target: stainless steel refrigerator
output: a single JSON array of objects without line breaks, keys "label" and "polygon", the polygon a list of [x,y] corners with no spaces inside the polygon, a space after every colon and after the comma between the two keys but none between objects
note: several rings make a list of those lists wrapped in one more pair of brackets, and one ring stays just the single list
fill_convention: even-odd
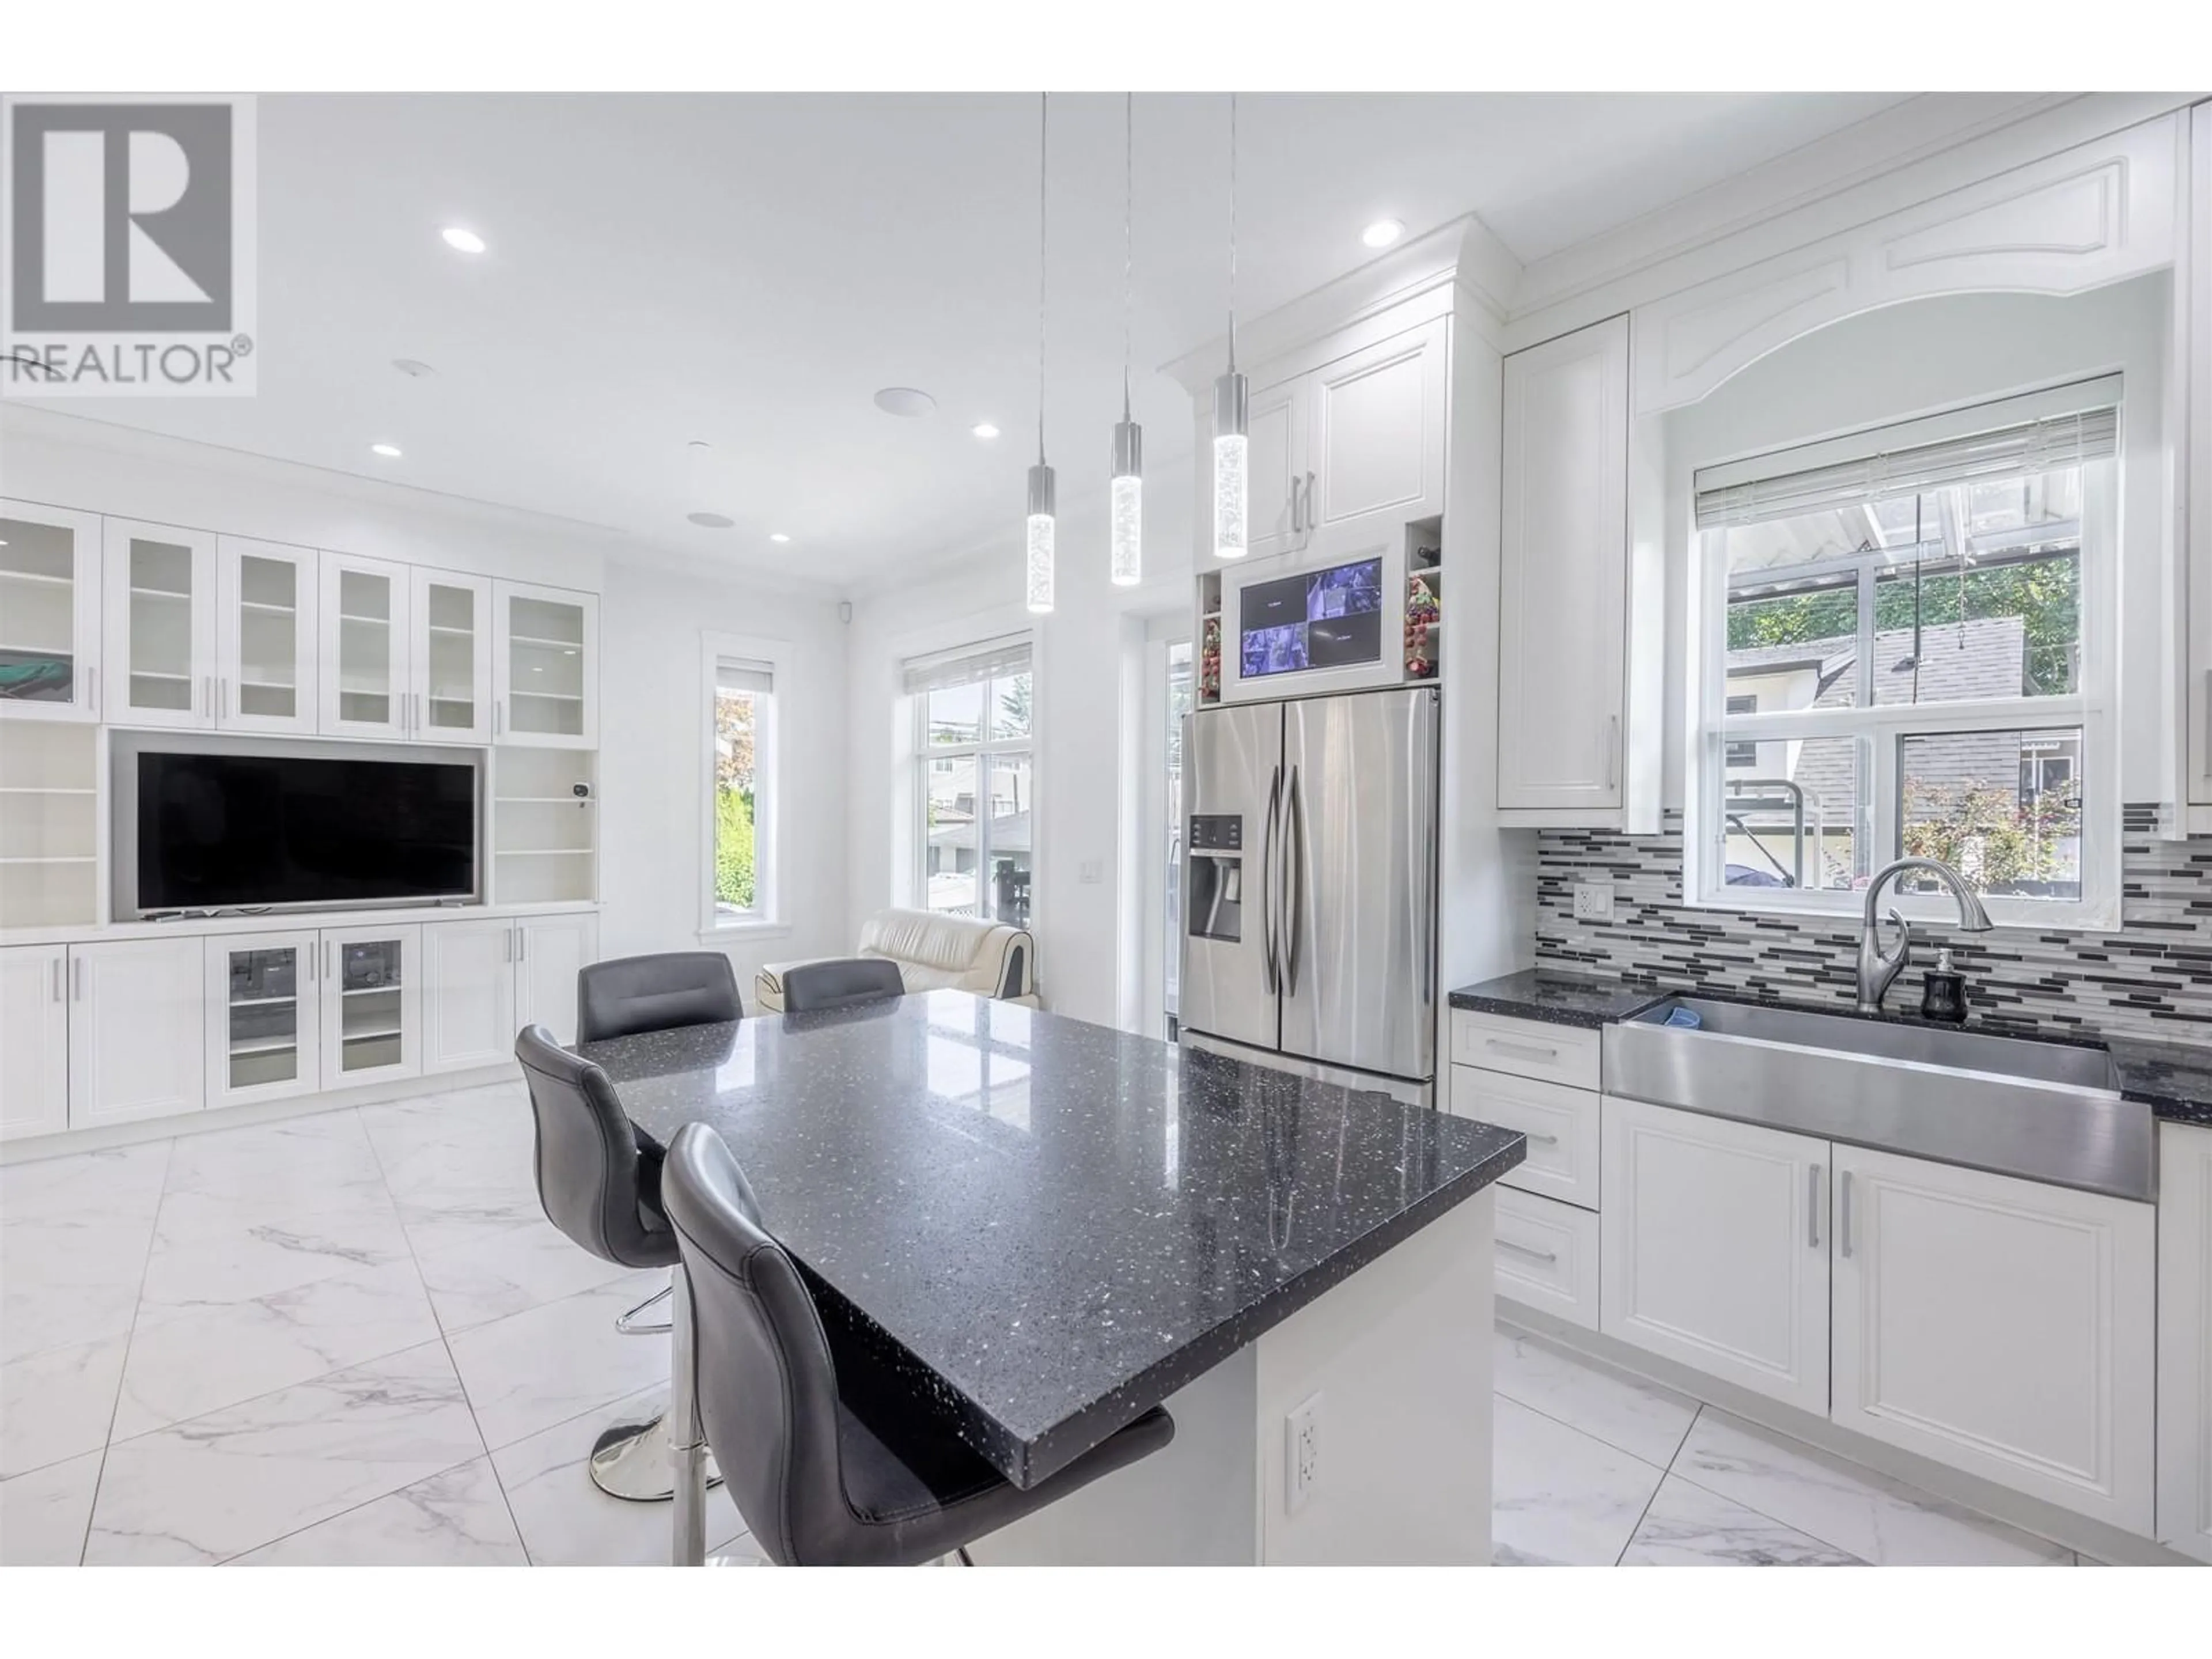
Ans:
[{"label": "stainless steel refrigerator", "polygon": [[1194,712],[1185,721],[1179,1026],[1182,1042],[1433,1105],[1439,694],[1432,686],[1236,705]]}]

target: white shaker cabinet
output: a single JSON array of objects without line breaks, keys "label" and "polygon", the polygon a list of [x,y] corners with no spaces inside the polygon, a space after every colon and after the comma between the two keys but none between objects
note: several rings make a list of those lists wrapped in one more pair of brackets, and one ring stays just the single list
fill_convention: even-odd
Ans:
[{"label": "white shaker cabinet", "polygon": [[1438,319],[1328,362],[1309,375],[1306,480],[1303,514],[1309,540],[1332,548],[1339,538],[1358,539],[1443,514],[1447,459],[1448,322]]},{"label": "white shaker cabinet", "polygon": [[1600,1328],[1605,1334],[1810,1413],[1828,1414],[1830,1255],[1826,1217],[1828,1142],[1777,1130],[1607,1097],[1602,1102],[1601,1182],[1603,1194]]},{"label": "white shaker cabinet", "polygon": [[1651,763],[1660,722],[1656,672],[1665,647],[1660,624],[1663,572],[1650,550],[1639,554],[1630,529],[1629,320],[1620,316],[1508,356],[1504,360],[1498,717],[1498,804],[1516,825],[1549,823],[1656,830],[1656,773]]},{"label": "white shaker cabinet", "polygon": [[557,1042],[566,1045],[576,1041],[577,977],[580,969],[597,958],[598,917],[593,912],[532,916],[517,923],[516,1027],[538,1023],[549,1028]]},{"label": "white shaker cabinet", "polygon": [[2199,806],[2212,807],[2212,101],[2191,111],[2188,245],[2182,267],[2189,289],[2183,301],[2189,348],[2183,372],[2187,375],[2187,457],[2186,597],[2189,613],[2186,682],[2183,701],[2188,799]]},{"label": "white shaker cabinet", "polygon": [[206,532],[112,519],[103,520],[104,612],[106,690],[100,717],[109,724],[206,729],[216,724],[217,585],[216,538]]},{"label": "white shaker cabinet", "polygon": [[421,1068],[428,1074],[500,1065],[512,1059],[518,1026],[514,1015],[515,951],[514,922],[502,919],[427,922],[422,927],[423,1041]]},{"label": "white shaker cabinet", "polygon": [[97,515],[0,499],[0,718],[95,720],[100,706],[102,526]]},{"label": "white shaker cabinet", "polygon": [[216,723],[225,731],[312,736],[317,730],[318,554],[307,550],[224,536],[217,538],[218,579]]},{"label": "white shaker cabinet", "polygon": [[[1247,426],[1247,556],[1261,559],[1299,550],[1310,529],[1304,514],[1307,450],[1308,381],[1299,376],[1259,389],[1249,398]],[[1205,522],[1211,524],[1212,446],[1202,447],[1200,473],[1208,494]]]},{"label": "white shaker cabinet", "polygon": [[1835,1146],[1833,1422],[2142,1535],[2153,1530],[2154,1210],[2148,1205],[1874,1151]]},{"label": "white shaker cabinet", "polygon": [[598,605],[595,595],[503,581],[494,584],[493,738],[501,744],[592,749],[597,743]]},{"label": "white shaker cabinet", "polygon": [[2212,1128],[2167,1122],[2160,1128],[2160,1201],[2158,1213],[2158,1329],[2157,1537],[2172,1547],[2212,1564]]},{"label": "white shaker cabinet", "polygon": [[483,745],[492,738],[492,583],[489,579],[421,568],[413,572],[410,608],[410,725],[414,740]]},{"label": "white shaker cabinet", "polygon": [[0,1140],[60,1133],[69,1127],[69,988],[66,947],[28,945],[0,949]]},{"label": "white shaker cabinet", "polygon": [[70,1127],[78,1129],[198,1111],[205,1104],[205,963],[203,937],[187,936],[101,942],[70,946]]}]

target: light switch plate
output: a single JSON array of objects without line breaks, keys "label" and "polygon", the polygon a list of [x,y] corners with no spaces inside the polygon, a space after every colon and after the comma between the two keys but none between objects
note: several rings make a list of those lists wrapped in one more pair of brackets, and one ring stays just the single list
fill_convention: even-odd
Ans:
[{"label": "light switch plate", "polygon": [[1097,884],[1103,881],[1103,860],[1082,860],[1079,866],[1079,883],[1084,884]]},{"label": "light switch plate", "polygon": [[1611,921],[1614,916],[1614,896],[1611,883],[1585,881],[1574,884],[1572,889],[1573,915],[1577,921]]}]

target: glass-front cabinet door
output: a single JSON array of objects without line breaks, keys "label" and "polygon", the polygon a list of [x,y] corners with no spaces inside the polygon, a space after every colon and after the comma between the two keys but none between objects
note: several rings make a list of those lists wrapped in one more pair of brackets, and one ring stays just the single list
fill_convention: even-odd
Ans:
[{"label": "glass-front cabinet door", "polygon": [[98,516],[0,499],[0,717],[96,720],[100,705],[100,525]]},{"label": "glass-front cabinet door", "polygon": [[205,940],[208,978],[207,1101],[210,1107],[307,1092],[320,1086],[318,933],[311,931],[210,937]]},{"label": "glass-front cabinet door", "polygon": [[218,654],[216,721],[225,730],[313,734],[317,720],[313,665],[318,615],[315,600],[319,556],[312,550],[227,537],[218,538]]},{"label": "glass-front cabinet door", "polygon": [[491,581],[419,568],[414,571],[411,599],[410,725],[414,740],[483,744],[492,738]]},{"label": "glass-front cabinet door", "polygon": [[206,532],[109,519],[104,520],[106,694],[100,717],[110,723],[204,728],[216,724],[216,537]]},{"label": "glass-front cabinet door", "polygon": [[588,749],[596,745],[597,599],[592,596],[571,591],[502,582],[495,584],[495,627],[494,740],[501,744]]},{"label": "glass-front cabinet door", "polygon": [[324,1087],[335,1088],[415,1075],[421,1071],[420,926],[367,927],[322,931],[321,974],[324,1044],[322,1065]]},{"label": "glass-front cabinet door", "polygon": [[323,734],[404,738],[407,727],[407,672],[411,568],[406,565],[325,552],[320,570],[319,730]]}]

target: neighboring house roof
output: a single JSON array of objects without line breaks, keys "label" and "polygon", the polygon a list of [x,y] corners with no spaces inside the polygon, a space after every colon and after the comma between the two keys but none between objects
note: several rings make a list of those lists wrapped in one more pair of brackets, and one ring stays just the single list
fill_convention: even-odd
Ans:
[{"label": "neighboring house roof", "polygon": [[[1030,847],[1030,812],[1025,811],[992,817],[990,836],[993,854],[1028,853]],[[975,848],[977,844],[977,830],[973,819],[940,824],[928,834],[928,844],[934,848]]]}]

